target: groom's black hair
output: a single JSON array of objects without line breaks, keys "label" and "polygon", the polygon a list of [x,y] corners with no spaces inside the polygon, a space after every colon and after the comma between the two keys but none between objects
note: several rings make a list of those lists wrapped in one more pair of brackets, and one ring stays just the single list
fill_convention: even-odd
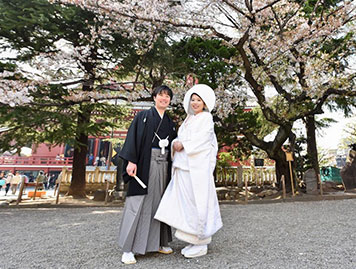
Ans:
[{"label": "groom's black hair", "polygon": [[171,100],[173,97],[173,92],[169,87],[165,85],[162,85],[157,87],[153,90],[152,94],[152,98],[155,97],[156,97],[156,95],[162,92],[167,93],[170,97]]}]

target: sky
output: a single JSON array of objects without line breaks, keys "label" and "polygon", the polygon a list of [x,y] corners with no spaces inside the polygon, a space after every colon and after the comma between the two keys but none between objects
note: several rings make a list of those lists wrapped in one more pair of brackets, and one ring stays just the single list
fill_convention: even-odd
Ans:
[{"label": "sky", "polygon": [[[321,130],[317,130],[317,146],[324,149],[338,149],[338,146],[342,139],[343,138],[349,136],[344,130],[348,123],[356,123],[356,109],[354,109],[352,115],[346,119],[342,112],[331,112],[324,108],[324,113],[318,116],[317,115],[317,119],[328,118],[332,118],[338,122],[330,123],[330,127]],[[305,137],[305,126],[300,120],[294,123],[293,127],[298,138],[302,133]],[[275,96],[275,89],[266,87],[266,96],[269,98]],[[267,136],[266,141],[270,141],[274,139],[275,133]],[[250,94],[252,97],[253,95],[251,92]],[[356,60],[354,65],[356,66]]]},{"label": "sky", "polygon": [[325,128],[322,132],[318,132],[317,139],[317,143],[319,147],[330,149],[337,149],[340,142],[342,138],[349,136],[344,130],[345,129],[347,124],[350,123],[356,123],[356,113],[354,110],[353,116],[349,118],[345,118],[342,112],[327,112],[326,110],[322,117],[326,117],[333,118],[339,122],[333,123],[332,123],[330,127],[326,129]]},{"label": "sky", "polygon": [[[336,149],[334,150],[339,150],[343,151],[339,146],[339,144],[343,138],[351,136],[344,131],[348,123],[356,123],[356,110],[353,114],[349,119],[344,117],[343,113],[339,112],[329,112],[325,111],[325,113],[319,116],[318,115],[319,119],[324,118],[334,118],[337,122],[330,124],[330,127],[321,130],[317,130],[316,134],[317,146],[319,148],[331,150]],[[305,126],[300,119],[299,121],[295,122],[293,126],[293,130],[298,137],[302,136],[306,136]],[[273,141],[277,132],[275,131],[265,137],[265,141]],[[288,144],[288,140],[284,143]]]}]

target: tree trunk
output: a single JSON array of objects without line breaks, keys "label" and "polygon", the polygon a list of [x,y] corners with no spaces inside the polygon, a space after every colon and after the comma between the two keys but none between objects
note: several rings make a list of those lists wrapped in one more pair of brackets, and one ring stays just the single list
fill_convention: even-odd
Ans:
[{"label": "tree trunk", "polygon": [[76,145],[74,150],[73,161],[72,179],[67,195],[71,195],[75,198],[86,198],[85,188],[86,182],[85,183],[86,167],[86,158],[87,152],[88,136],[83,126],[87,125],[90,121],[90,117],[91,111],[90,109],[86,109],[82,107],[78,113],[77,129],[76,138]]},{"label": "tree trunk", "polygon": [[291,184],[290,173],[289,164],[286,160],[285,154],[281,149],[281,151],[276,157],[275,155],[273,159],[275,162],[275,166],[277,179],[277,183],[280,190],[282,189],[282,183],[281,178],[283,174],[284,176],[285,184],[286,188],[286,192],[291,192]]},{"label": "tree trunk", "polygon": [[[297,179],[298,177],[296,169],[297,167],[297,163],[295,153],[296,140],[296,136],[291,130],[290,136],[289,134],[289,139],[290,151],[292,152],[293,160],[291,163],[292,169],[292,173],[294,186],[294,190],[295,192],[297,191],[299,187],[297,183]],[[288,165],[289,167],[289,162]],[[290,176],[290,173],[289,174]],[[290,180],[289,181],[290,183]]]},{"label": "tree trunk", "polygon": [[318,176],[319,172],[318,154],[316,140],[316,134],[315,136],[316,131],[315,122],[315,118],[313,114],[312,116],[310,116],[306,117],[306,122],[307,140],[307,153],[310,160],[311,164],[315,171]]},{"label": "tree trunk", "polygon": [[281,178],[283,174],[285,178],[286,189],[289,193],[291,190],[291,184],[290,175],[289,164],[286,160],[286,156],[285,152],[281,148],[284,142],[290,137],[292,137],[291,133],[293,124],[287,124],[279,128],[276,136],[275,137],[274,141],[270,142],[266,142],[257,138],[255,135],[248,132],[244,132],[244,130],[241,131],[245,136],[252,144],[266,152],[269,158],[275,161],[275,167],[276,171],[277,183],[280,190],[282,187]]}]

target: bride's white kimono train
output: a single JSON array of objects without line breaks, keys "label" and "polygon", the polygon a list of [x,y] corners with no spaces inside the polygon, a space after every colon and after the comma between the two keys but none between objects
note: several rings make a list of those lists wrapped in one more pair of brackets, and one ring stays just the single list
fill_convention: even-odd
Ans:
[{"label": "bride's white kimono train", "polygon": [[158,209],[154,218],[177,229],[175,235],[179,239],[195,245],[209,244],[211,241],[211,236],[221,228],[222,224],[217,196],[215,188],[213,173],[216,164],[217,144],[212,116],[209,112],[204,111],[195,115],[188,115],[184,122],[178,131],[178,135],[177,139],[183,144],[184,148],[182,151],[178,152],[171,151],[173,156],[172,173],[172,178],[163,196]]}]

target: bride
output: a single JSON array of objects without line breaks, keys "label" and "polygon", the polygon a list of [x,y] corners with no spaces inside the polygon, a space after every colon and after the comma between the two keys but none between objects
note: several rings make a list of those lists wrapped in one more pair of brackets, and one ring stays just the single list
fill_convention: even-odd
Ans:
[{"label": "bride", "polygon": [[180,252],[187,258],[192,258],[207,255],[208,245],[211,241],[211,236],[217,232],[222,226],[218,201],[215,188],[213,173],[216,164],[217,144],[216,136],[214,130],[214,124],[211,112],[215,104],[215,95],[213,91],[209,86],[201,84],[197,84],[190,89],[185,95],[184,100],[184,106],[187,116],[182,125],[178,131],[178,136],[172,143],[173,150],[171,151],[173,160],[172,167],[172,178],[163,196],[154,218],[177,229],[175,235],[178,239],[190,243]]}]

